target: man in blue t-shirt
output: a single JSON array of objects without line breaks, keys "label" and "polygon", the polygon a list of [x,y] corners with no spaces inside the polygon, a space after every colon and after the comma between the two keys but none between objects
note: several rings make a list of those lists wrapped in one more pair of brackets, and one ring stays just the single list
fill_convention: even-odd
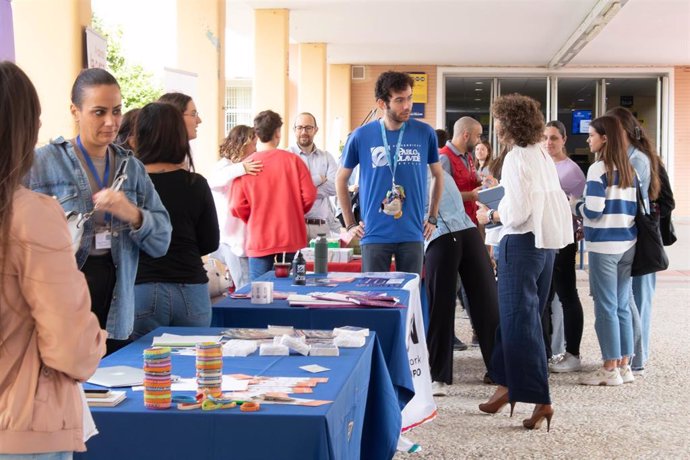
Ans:
[{"label": "man in blue t-shirt", "polygon": [[[390,271],[391,255],[395,255],[396,269],[400,271],[421,274],[423,262],[423,241],[431,236],[436,227],[439,202],[443,186],[443,174],[439,160],[436,133],[431,126],[411,118],[413,79],[405,73],[389,71],[380,75],[376,83],[375,94],[378,106],[383,112],[383,118],[361,126],[352,133],[343,151],[343,166],[338,172],[336,180],[337,195],[343,211],[343,216],[348,232],[361,238],[363,271]],[[347,186],[353,167],[360,165],[359,192],[362,221],[354,222]],[[425,217],[425,207],[428,198],[427,165],[432,173],[431,198],[429,208],[429,215]]]}]

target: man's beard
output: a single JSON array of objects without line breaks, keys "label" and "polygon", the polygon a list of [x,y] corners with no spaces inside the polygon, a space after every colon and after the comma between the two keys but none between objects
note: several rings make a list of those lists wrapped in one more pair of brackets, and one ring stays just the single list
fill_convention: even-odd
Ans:
[{"label": "man's beard", "polygon": [[391,110],[388,106],[387,113],[388,118],[398,123],[403,123],[409,120],[410,116],[410,112],[408,112],[407,116],[400,115],[400,116],[395,113],[395,111]]},{"label": "man's beard", "polygon": [[303,141],[301,137],[299,137],[298,140],[298,145],[303,148],[307,148],[312,146],[313,144],[313,139],[310,139]]}]

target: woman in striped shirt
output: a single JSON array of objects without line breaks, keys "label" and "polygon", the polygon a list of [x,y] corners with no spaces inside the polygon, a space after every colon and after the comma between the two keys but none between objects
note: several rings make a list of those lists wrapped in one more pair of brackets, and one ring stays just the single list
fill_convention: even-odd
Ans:
[{"label": "woman in striped shirt", "polygon": [[615,117],[604,116],[594,120],[589,127],[588,143],[591,151],[596,153],[598,161],[591,165],[588,171],[584,199],[574,203],[574,214],[583,217],[586,247],[589,253],[589,272],[590,290],[594,300],[595,314],[595,327],[604,362],[602,368],[579,380],[582,385],[620,385],[634,380],[629,363],[633,350],[632,320],[629,305],[631,282],[631,267],[634,255],[637,232],[634,220],[637,208],[635,172],[629,161],[625,146],[623,127]]}]

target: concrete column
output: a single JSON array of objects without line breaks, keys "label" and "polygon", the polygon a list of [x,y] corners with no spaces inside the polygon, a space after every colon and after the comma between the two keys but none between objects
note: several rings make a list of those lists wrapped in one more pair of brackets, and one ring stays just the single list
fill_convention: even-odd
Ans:
[{"label": "concrete column", "polygon": [[328,65],[327,84],[327,122],[328,130],[326,143],[329,151],[337,158],[340,156],[339,150],[339,146],[345,142],[350,131],[351,121],[351,86],[350,78],[351,66],[346,64],[332,64]]},{"label": "concrete column", "polygon": [[[304,43],[299,45],[299,52],[298,103],[298,112],[309,112],[314,115],[319,126],[319,131],[315,137],[315,144],[320,148],[324,148],[328,124],[326,117],[326,96],[327,76],[326,53],[326,43]],[[290,120],[291,128],[294,120]]]},{"label": "concrete column", "polygon": [[255,65],[253,95],[253,106],[255,114],[269,109],[281,115],[284,123],[282,133],[281,146],[288,146],[288,130],[291,122],[288,118],[288,84],[289,10],[285,9],[256,9],[255,14]]},{"label": "concrete column", "polygon": [[39,145],[47,143],[50,139],[59,135],[72,138],[76,133],[76,129],[69,111],[71,87],[80,70],[84,67],[84,28],[90,24],[92,12],[90,0],[72,0],[64,1],[42,0],[14,0],[12,4],[14,23],[15,55],[17,64],[28,74],[37,90],[42,108],[42,127],[39,133]]},{"label": "concrete column", "polygon": [[225,135],[222,126],[224,118],[224,88],[225,84],[223,44],[225,24],[225,2],[214,0],[177,0],[177,64],[179,68],[197,74],[196,91],[192,96],[202,119],[202,123],[198,129],[198,138],[192,142],[196,171],[203,174],[209,173],[218,158],[218,147]]}]

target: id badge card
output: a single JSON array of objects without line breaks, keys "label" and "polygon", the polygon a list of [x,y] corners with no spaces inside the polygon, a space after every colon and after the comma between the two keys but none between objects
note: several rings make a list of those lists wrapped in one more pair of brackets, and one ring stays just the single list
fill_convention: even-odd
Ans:
[{"label": "id badge card", "polygon": [[405,198],[404,188],[399,185],[393,185],[392,189],[387,192],[386,197],[382,201],[381,206],[381,210],[384,214],[392,216],[396,219],[400,218],[403,214],[402,209]]},{"label": "id badge card", "polygon": [[112,232],[108,229],[102,229],[97,231],[95,235],[95,245],[97,250],[111,249],[111,242]]}]

